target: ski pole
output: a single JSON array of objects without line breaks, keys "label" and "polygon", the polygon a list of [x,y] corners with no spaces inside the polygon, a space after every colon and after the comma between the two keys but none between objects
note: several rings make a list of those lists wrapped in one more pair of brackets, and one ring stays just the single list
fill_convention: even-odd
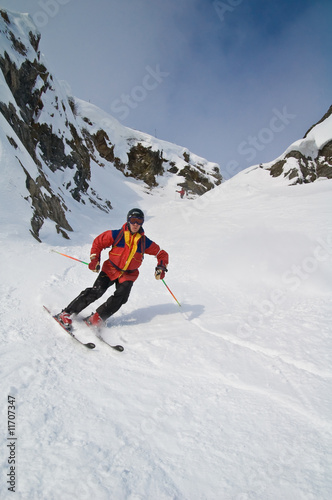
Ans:
[{"label": "ski pole", "polygon": [[[65,254],[57,251],[53,249],[51,251],[55,253],[57,253],[61,255],[79,262],[85,264],[85,265],[89,265],[88,263],[81,260]],[[160,280],[162,281],[172,296],[180,307],[181,307],[181,305],[164,280],[165,279]]]},{"label": "ski pole", "polygon": [[180,307],[181,307],[181,305],[178,301],[175,296],[167,285],[165,281],[164,280],[163,278],[162,280],[161,280],[164,284],[175,300]]},{"label": "ski pole", "polygon": [[88,263],[73,257],[57,251],[53,249],[51,251],[55,253],[57,253],[61,255],[74,260],[80,262],[84,264],[89,265]]}]

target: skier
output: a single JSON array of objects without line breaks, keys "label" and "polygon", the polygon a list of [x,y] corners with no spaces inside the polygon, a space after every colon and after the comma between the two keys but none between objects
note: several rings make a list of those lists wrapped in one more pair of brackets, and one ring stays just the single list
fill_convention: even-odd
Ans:
[{"label": "skier", "polygon": [[180,194],[181,199],[183,199],[183,198],[185,194],[185,190],[182,186],[182,189],[180,190],[175,191]]},{"label": "skier", "polygon": [[163,279],[167,271],[168,259],[168,253],[160,248],[156,243],[146,237],[142,226],[144,221],[144,214],[139,208],[132,208],[127,215],[127,222],[118,230],[109,230],[102,233],[93,240],[91,251],[89,269],[94,272],[100,272],[100,255],[103,250],[110,247],[109,257],[103,264],[102,269],[92,287],[84,289],[67,307],[55,316],[65,327],[70,328],[72,322],[71,315],[77,314],[102,296],[111,285],[115,284],[115,292],[84,321],[90,326],[102,326],[105,320],[119,310],[121,306],[127,302],[134,282],[138,277],[139,273],[138,269],[142,263],[145,253],[156,256],[158,262],[155,271],[155,279]]}]

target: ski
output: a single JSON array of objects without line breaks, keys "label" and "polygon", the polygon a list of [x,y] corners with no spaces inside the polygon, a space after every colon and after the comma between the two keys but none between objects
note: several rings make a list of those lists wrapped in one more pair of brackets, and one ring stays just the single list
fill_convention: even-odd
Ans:
[{"label": "ski", "polygon": [[94,326],[88,323],[87,318],[84,321],[85,325],[89,328],[93,330],[96,335],[97,338],[104,343],[113,349],[119,351],[119,352],[123,352],[124,351],[124,347],[121,345],[113,345],[108,342],[101,336],[100,329],[98,326]]},{"label": "ski", "polygon": [[106,341],[105,339],[98,334],[97,333],[97,338],[107,345],[113,349],[114,349],[120,352],[124,351],[124,347],[121,345],[112,345]]},{"label": "ski", "polygon": [[52,317],[62,328],[64,330],[74,339],[82,345],[90,349],[94,349],[95,348],[95,344],[91,342],[85,343],[75,336],[72,330],[72,328],[66,328],[52,313],[44,304],[43,307]]}]

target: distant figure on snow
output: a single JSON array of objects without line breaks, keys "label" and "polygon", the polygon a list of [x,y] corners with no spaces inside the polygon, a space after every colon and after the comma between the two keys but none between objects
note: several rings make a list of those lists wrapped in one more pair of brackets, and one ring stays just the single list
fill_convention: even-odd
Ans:
[{"label": "distant figure on snow", "polygon": [[185,194],[185,190],[182,186],[182,188],[179,192],[178,189],[176,192],[180,194],[181,200],[184,196]]},{"label": "distant figure on snow", "polygon": [[92,287],[85,289],[66,307],[56,317],[65,327],[70,328],[72,322],[71,315],[80,313],[84,309],[103,295],[109,287],[115,284],[115,292],[84,321],[90,326],[102,326],[105,320],[118,311],[128,300],[134,281],[138,278],[139,272],[138,268],[141,266],[145,253],[156,256],[157,260],[157,265],[155,269],[155,279],[164,279],[169,259],[168,253],[160,248],[156,243],[146,237],[143,229],[144,215],[140,209],[134,208],[127,213],[127,221],[121,229],[105,231],[95,238],[92,244],[89,267],[92,272],[100,272],[100,255],[103,250],[110,247],[109,257],[103,264],[102,269]]}]

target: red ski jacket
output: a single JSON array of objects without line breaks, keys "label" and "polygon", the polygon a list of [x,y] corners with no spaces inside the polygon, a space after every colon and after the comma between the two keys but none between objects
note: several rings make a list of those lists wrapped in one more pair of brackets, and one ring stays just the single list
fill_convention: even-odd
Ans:
[{"label": "red ski jacket", "polygon": [[102,250],[112,247],[109,253],[109,258],[103,264],[102,269],[109,277],[112,281],[119,279],[120,283],[126,281],[134,281],[138,278],[139,272],[138,268],[141,266],[145,253],[156,256],[158,261],[158,265],[167,265],[169,260],[168,253],[160,248],[157,244],[145,236],[142,226],[137,234],[131,233],[126,222],[120,230],[109,230],[104,232],[97,236],[93,242],[90,255],[95,254],[99,261]]}]

